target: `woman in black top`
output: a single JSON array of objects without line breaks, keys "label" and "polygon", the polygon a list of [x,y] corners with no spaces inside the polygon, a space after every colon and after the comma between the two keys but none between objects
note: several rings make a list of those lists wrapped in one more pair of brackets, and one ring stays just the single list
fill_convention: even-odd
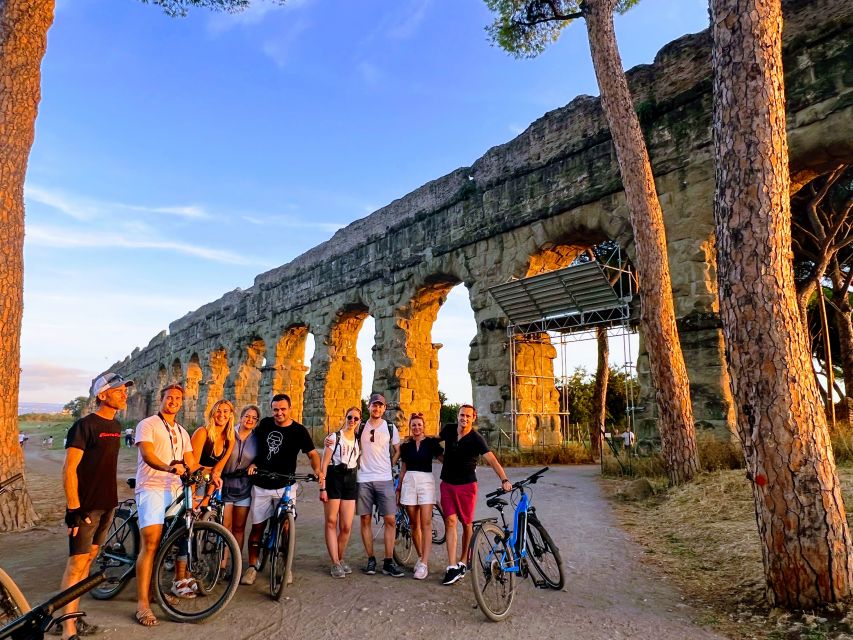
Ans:
[{"label": "woman in black top", "polygon": [[443,449],[438,439],[426,436],[424,417],[422,413],[413,413],[409,421],[410,437],[400,447],[401,470],[397,492],[398,503],[405,506],[411,523],[412,538],[419,557],[414,569],[414,579],[425,579],[428,574],[428,564],[432,538],[432,511],[436,501],[435,482],[432,472],[432,460],[443,455]]},{"label": "woman in black top", "polygon": [[216,402],[208,413],[208,420],[206,425],[197,429],[193,434],[191,439],[194,455],[199,464],[211,473],[211,480],[207,485],[203,504],[206,505],[207,501],[215,488],[222,486],[221,477],[222,471],[234,446],[234,407],[230,401],[222,399]]}]

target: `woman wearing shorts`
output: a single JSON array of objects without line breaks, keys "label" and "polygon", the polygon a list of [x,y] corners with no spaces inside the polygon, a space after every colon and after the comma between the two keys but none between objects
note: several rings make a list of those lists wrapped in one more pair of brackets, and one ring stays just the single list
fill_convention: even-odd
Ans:
[{"label": "woman wearing shorts", "polygon": [[436,500],[435,483],[432,471],[432,460],[443,455],[443,448],[437,438],[425,436],[425,421],[422,413],[413,413],[409,421],[410,437],[400,447],[401,468],[400,479],[397,491],[397,499],[407,510],[411,526],[412,538],[419,557],[414,569],[414,578],[420,580],[425,579],[428,574],[428,563],[432,540],[432,511]]},{"label": "woman wearing shorts", "polygon": [[324,503],[326,545],[332,563],[330,572],[332,577],[343,578],[352,571],[343,558],[350,537],[358,492],[356,475],[360,450],[356,437],[356,429],[361,420],[361,410],[357,407],[351,407],[346,412],[345,423],[343,427],[333,434],[333,443],[325,448],[321,463],[319,481],[320,500]]},{"label": "woman wearing shorts", "polygon": [[245,530],[251,503],[251,482],[245,472],[249,465],[253,462],[257,452],[257,446],[253,432],[260,419],[260,409],[255,405],[248,405],[241,410],[239,425],[236,426],[232,451],[223,469],[222,499],[225,504],[223,525],[232,532],[241,551],[243,547]]}]

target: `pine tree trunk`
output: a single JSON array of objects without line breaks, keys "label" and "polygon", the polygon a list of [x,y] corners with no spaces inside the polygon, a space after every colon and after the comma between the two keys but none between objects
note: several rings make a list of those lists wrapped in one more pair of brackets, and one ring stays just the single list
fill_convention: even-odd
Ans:
[{"label": "pine tree trunk", "polygon": [[839,415],[839,419],[847,422],[849,426],[853,426],[853,400],[851,396],[853,392],[853,322],[851,318],[851,308],[846,279],[834,259],[831,274],[833,285],[833,299],[835,306],[833,313],[839,341],[839,357],[842,367],[845,393],[842,399]]},{"label": "pine tree trunk", "polygon": [[601,439],[605,430],[606,406],[606,400],[609,378],[609,343],[607,329],[603,327],[596,327],[596,334],[598,353],[598,359],[592,401],[593,405],[592,414],[592,421],[590,427],[590,439],[593,456],[597,459],[600,454]]},{"label": "pine tree trunk", "polygon": [[[5,0],[0,3],[0,136],[0,279],[0,479],[24,471],[23,453],[18,441],[17,411],[20,374],[20,337],[23,301],[24,182],[29,153],[33,143],[35,123],[40,95],[40,65],[46,49],[48,30],[53,20],[54,0]],[[0,499],[0,531],[9,531],[31,526],[37,518],[27,491],[6,492]]]},{"label": "pine tree trunk", "polygon": [[799,316],[792,263],[788,157],[781,48],[782,22],[780,0],[712,0],[714,91],[713,123],[716,158],[715,216],[721,316],[738,423],[752,485],[759,534],[761,539],[768,597],[772,605],[787,608],[810,608],[849,597],[853,567],[850,536],[821,400],[813,376],[809,350]]},{"label": "pine tree trunk", "polygon": [[663,216],[657,195],[647,149],[629,91],[617,46],[613,21],[614,0],[586,0],[584,14],[588,31],[591,55],[601,94],[602,107],[610,128],[620,170],[635,241],[639,287],[642,294],[640,325],[647,344],[659,415],[662,451],[670,482],[676,484],[690,480],[698,471],[695,431],[688,379],[676,325]]}]

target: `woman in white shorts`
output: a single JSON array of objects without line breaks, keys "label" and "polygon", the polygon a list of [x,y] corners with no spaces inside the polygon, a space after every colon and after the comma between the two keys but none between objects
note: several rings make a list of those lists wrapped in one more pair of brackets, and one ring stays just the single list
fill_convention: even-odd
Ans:
[{"label": "woman in white shorts", "polygon": [[397,492],[398,503],[405,506],[410,520],[413,541],[419,557],[415,565],[414,578],[421,580],[427,577],[429,556],[432,542],[432,513],[436,498],[435,482],[432,471],[432,460],[443,455],[443,449],[438,438],[424,436],[425,425],[423,413],[413,413],[409,421],[410,436],[400,447],[401,470]]}]

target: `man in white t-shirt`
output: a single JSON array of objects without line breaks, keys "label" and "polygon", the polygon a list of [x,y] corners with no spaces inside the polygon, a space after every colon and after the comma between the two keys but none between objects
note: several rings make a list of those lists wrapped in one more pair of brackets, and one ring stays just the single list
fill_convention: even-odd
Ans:
[{"label": "man in white t-shirt", "polygon": [[393,424],[385,421],[382,417],[387,406],[383,394],[373,393],[369,400],[369,418],[358,432],[359,443],[361,454],[357,478],[358,484],[357,512],[360,517],[361,537],[369,560],[363,570],[368,575],[375,575],[377,566],[373,544],[373,534],[371,524],[372,510],[375,505],[378,512],[384,519],[384,557],[382,573],[394,577],[402,577],[405,573],[394,563],[393,556],[395,529],[396,497],[393,479],[392,468],[399,458],[400,450],[400,441],[399,432]]},{"label": "man in white t-shirt", "polygon": [[[158,414],[144,419],[137,425],[135,438],[138,454],[135,491],[141,540],[141,546],[136,565],[137,587],[138,585],[136,620],[145,627],[159,624],[151,609],[149,597],[150,584],[154,560],[159,544],[167,510],[182,489],[181,477],[186,471],[197,468],[189,435],[175,419],[182,405],[184,392],[180,384],[175,383],[167,386],[160,392],[161,402]],[[196,597],[192,579],[185,577],[186,559],[177,558],[172,594],[177,597],[188,598]]]},{"label": "man in white t-shirt", "polygon": [[632,430],[630,426],[620,435],[623,441],[623,448],[626,453],[626,455],[630,456],[632,452],[633,446],[636,440],[635,435]]}]

